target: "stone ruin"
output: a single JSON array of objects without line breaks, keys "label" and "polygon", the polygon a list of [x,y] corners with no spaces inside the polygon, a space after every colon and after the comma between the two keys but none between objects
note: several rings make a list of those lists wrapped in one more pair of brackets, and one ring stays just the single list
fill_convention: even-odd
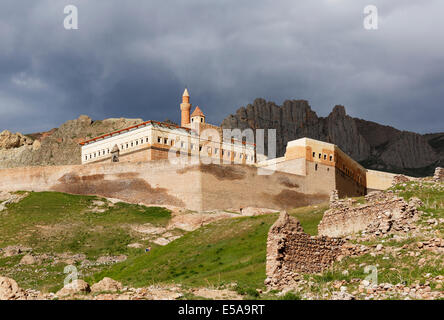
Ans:
[{"label": "stone ruin", "polygon": [[330,201],[330,209],[325,212],[323,218],[318,226],[318,234],[333,237],[340,237],[359,232],[367,234],[381,235],[393,231],[402,231],[407,232],[415,228],[413,222],[419,215],[417,208],[422,205],[421,201],[417,198],[412,198],[407,203],[403,198],[395,196],[392,192],[381,192],[372,192],[365,196],[366,203],[360,204],[355,200],[351,199],[337,200]]},{"label": "stone ruin", "polygon": [[266,272],[267,278],[264,283],[271,288],[279,288],[291,286],[292,282],[297,281],[297,273],[317,273],[327,268],[340,256],[344,254],[344,239],[331,238],[324,236],[310,236],[304,232],[298,220],[289,216],[287,212],[283,211],[277,220],[270,229],[267,241],[267,251]]},{"label": "stone ruin", "polygon": [[405,183],[410,181],[410,180],[407,176],[400,174],[401,175],[397,175],[393,177],[392,186],[394,186],[401,183]]},{"label": "stone ruin", "polygon": [[346,256],[360,255],[368,251],[369,247],[346,242],[344,237],[359,232],[369,235],[379,236],[393,231],[406,232],[416,228],[413,222],[418,218],[420,213],[417,209],[423,203],[417,198],[411,198],[408,203],[402,198],[398,197],[392,192],[372,192],[365,196],[366,203],[362,204],[354,199],[339,199],[337,191],[333,191],[330,197],[330,209],[325,212],[323,218],[318,226],[318,236],[311,236],[305,233],[297,219],[289,216],[284,210],[269,231],[267,242],[266,278],[265,283],[271,289],[282,289],[290,287],[296,287],[302,273],[317,273],[329,268],[335,260],[339,260]]},{"label": "stone ruin", "polygon": [[435,170],[433,178],[434,181],[439,182],[444,182],[444,168],[440,167],[437,167]]}]

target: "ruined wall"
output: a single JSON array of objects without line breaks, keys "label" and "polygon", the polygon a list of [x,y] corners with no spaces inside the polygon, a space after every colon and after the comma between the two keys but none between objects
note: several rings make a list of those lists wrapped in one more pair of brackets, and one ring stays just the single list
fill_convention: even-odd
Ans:
[{"label": "ruined wall", "polygon": [[317,203],[328,200],[328,193],[306,194],[307,182],[305,177],[279,172],[266,176],[257,175],[257,167],[241,165],[172,165],[167,159],[158,161],[105,163],[69,166],[33,167],[0,170],[0,190],[9,191],[23,190],[36,191],[58,191],[76,194],[97,195],[121,199],[128,202],[149,204],[170,205],[196,210],[225,209],[245,207],[249,206],[279,209]]},{"label": "ruined wall", "polygon": [[276,222],[270,229],[267,241],[266,279],[265,284],[272,287],[280,287],[288,285],[293,281],[297,273],[317,273],[329,267],[343,252],[343,248],[344,240],[335,238],[323,237],[315,237],[304,233],[298,221],[283,211]]},{"label": "ruined wall", "polygon": [[333,237],[339,237],[348,235],[362,231],[378,235],[393,231],[410,231],[414,226],[410,225],[410,221],[418,216],[418,212],[416,208],[420,204],[416,198],[412,198],[409,204],[402,198],[395,196],[391,193],[373,192],[366,196],[366,203],[360,204],[350,199],[346,200],[334,200],[330,207],[332,208],[326,211],[318,227],[318,234]]},{"label": "ruined wall", "polygon": [[444,182],[444,168],[439,167],[438,166],[435,170],[433,178],[434,181],[438,181],[439,183],[439,181]]}]

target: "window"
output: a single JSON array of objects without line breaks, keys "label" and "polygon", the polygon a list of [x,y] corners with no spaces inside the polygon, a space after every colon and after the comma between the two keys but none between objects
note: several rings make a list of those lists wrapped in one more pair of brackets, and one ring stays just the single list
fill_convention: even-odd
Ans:
[{"label": "window", "polygon": [[316,172],[318,168],[318,164],[315,164],[315,170]]},{"label": "window", "polygon": [[130,147],[129,146],[127,142],[126,144],[126,148]]},{"label": "window", "polygon": [[200,119],[202,124],[203,121],[203,118]]},{"label": "window", "polygon": [[184,146],[184,142],[181,142],[181,148],[185,147]]},{"label": "window", "polygon": [[175,145],[174,144],[174,140],[171,140],[171,146]]},{"label": "window", "polygon": [[224,156],[225,152],[226,151],[222,149],[221,153],[222,151],[222,156]]},{"label": "window", "polygon": [[88,160],[88,156],[85,156],[85,160]]},{"label": "window", "polygon": [[158,143],[161,143],[161,137],[158,137]]},{"label": "window", "polygon": [[333,160],[333,156],[331,154],[329,158],[330,162],[334,161]]},{"label": "window", "polygon": [[314,158],[316,155],[315,151],[314,153],[313,151],[312,157]]},{"label": "window", "polygon": [[194,118],[193,119],[192,117],[191,122],[194,122]]},{"label": "window", "polygon": [[236,157],[236,152],[233,152],[233,157]]},{"label": "window", "polygon": [[319,159],[321,159],[321,153],[319,153]]},{"label": "window", "polygon": [[143,139],[144,138],[140,139],[140,143],[143,144]]},{"label": "window", "polygon": [[148,143],[149,139],[148,141],[148,137],[146,137],[146,143]]},{"label": "window", "polygon": [[194,144],[192,142],[191,146],[191,150],[194,150]]},{"label": "window", "polygon": [[218,154],[219,150],[218,148],[215,148],[214,151],[215,154]]},{"label": "window", "polygon": [[168,144],[168,139],[166,138],[164,138],[164,144]]},{"label": "window", "polygon": [[327,155],[325,153],[324,155],[324,160],[328,159],[327,158]]},{"label": "window", "polygon": [[137,139],[135,143],[137,147],[138,144],[138,140]]},{"label": "window", "polygon": [[202,145],[199,146],[199,151],[202,151]]}]

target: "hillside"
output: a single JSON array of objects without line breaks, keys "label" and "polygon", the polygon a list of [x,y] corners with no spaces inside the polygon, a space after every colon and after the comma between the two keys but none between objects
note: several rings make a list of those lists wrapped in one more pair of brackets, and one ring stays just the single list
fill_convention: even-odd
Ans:
[{"label": "hillside", "polygon": [[57,165],[80,164],[81,151],[79,143],[87,139],[106,133],[122,129],[144,121],[141,119],[107,119],[99,121],[92,121],[92,119],[86,116],[81,116],[77,119],[68,121],[59,127],[46,132],[23,135],[19,133],[14,134],[8,131],[4,131],[0,133],[0,169],[4,168],[45,165]]},{"label": "hillside", "polygon": [[[304,274],[296,291],[291,292],[267,291],[264,285],[267,231],[277,218],[277,213],[248,217],[232,214],[191,231],[182,230],[170,224],[174,216],[193,213],[174,213],[161,208],[132,205],[101,198],[50,192],[36,193],[15,193],[0,213],[0,249],[0,276],[15,279],[28,296],[49,299],[62,298],[53,293],[63,287],[64,267],[74,264],[80,273],[80,278],[91,284],[100,282],[105,276],[121,282],[117,293],[94,293],[75,297],[82,299],[196,299],[205,298],[240,299],[244,298],[277,299],[398,299],[429,299],[443,294],[444,275],[442,246],[444,234],[444,184],[409,182],[392,188],[394,192],[407,199],[415,195],[425,203],[420,209],[424,212],[417,222],[417,231],[399,236],[391,234],[373,238],[354,236],[349,241],[367,248],[364,255],[343,258],[333,264],[331,268],[319,274]],[[305,231],[312,235],[317,234],[317,226],[328,205],[291,209],[290,214],[298,219]],[[366,265],[377,266],[380,286],[375,289],[363,289],[368,274],[364,271]],[[149,246],[153,248],[147,254],[144,249]]]},{"label": "hillside", "polygon": [[277,156],[283,156],[287,142],[298,138],[307,137],[336,144],[345,152],[367,168],[398,173],[402,173],[414,176],[423,176],[432,175],[435,167],[444,164],[443,142],[444,133],[421,135],[413,132],[401,131],[389,126],[384,126],[377,123],[351,117],[347,115],[344,106],[335,106],[331,113],[326,117],[318,117],[306,100],[287,100],[280,106],[263,99],[256,99],[253,103],[238,109],[236,113],[227,117],[222,123],[222,128],[259,129],[276,129],[277,141]]}]

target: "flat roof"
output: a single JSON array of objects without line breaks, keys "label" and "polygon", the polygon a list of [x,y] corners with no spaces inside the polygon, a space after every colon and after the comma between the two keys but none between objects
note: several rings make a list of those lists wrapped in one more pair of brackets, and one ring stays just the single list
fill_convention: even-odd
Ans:
[{"label": "flat roof", "polygon": [[105,138],[113,136],[117,134],[121,134],[125,132],[145,126],[150,125],[148,124],[162,126],[170,128],[181,129],[188,131],[191,131],[191,129],[183,127],[177,125],[164,122],[150,120],[138,124],[133,126],[128,127],[123,129],[108,133],[91,139],[82,142],[79,144],[83,146],[83,145],[95,142],[98,140],[105,139]]}]

